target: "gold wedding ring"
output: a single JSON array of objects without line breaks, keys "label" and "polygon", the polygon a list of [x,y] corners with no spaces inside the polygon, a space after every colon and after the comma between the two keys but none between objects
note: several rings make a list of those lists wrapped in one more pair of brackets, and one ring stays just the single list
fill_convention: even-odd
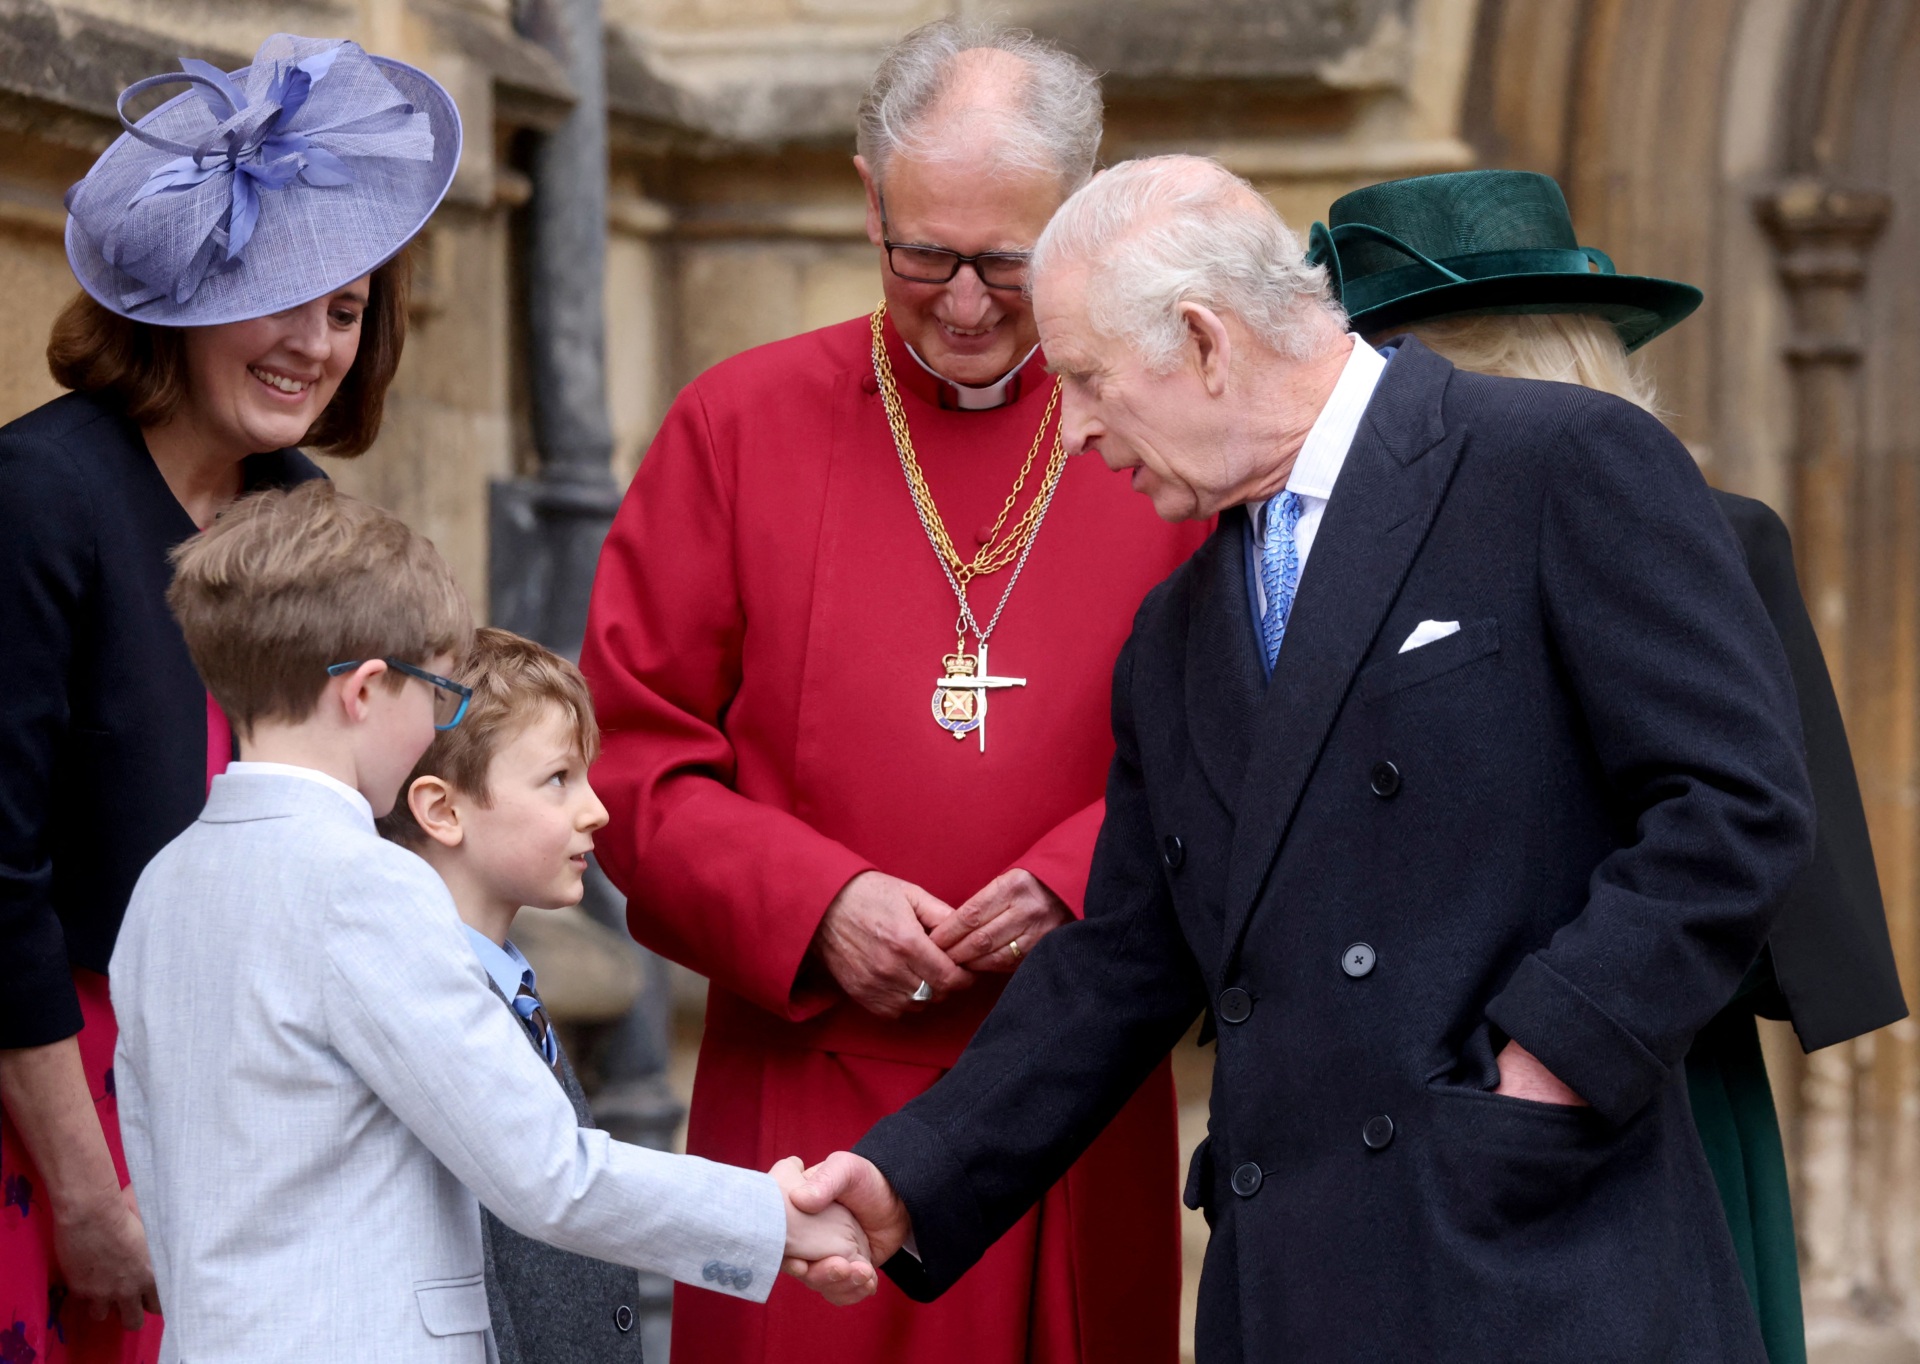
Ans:
[{"label": "gold wedding ring", "polygon": [[1008,945],[1008,949],[1015,960],[1018,960],[1024,955],[1020,947],[1016,938],[1009,941]]},{"label": "gold wedding ring", "polygon": [[923,979],[909,997],[911,1001],[917,1003],[925,1003],[930,1001],[934,995],[928,982]]}]

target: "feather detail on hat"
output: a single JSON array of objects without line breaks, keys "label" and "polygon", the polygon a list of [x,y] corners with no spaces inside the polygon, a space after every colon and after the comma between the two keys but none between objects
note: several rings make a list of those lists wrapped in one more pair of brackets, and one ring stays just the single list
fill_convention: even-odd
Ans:
[{"label": "feather detail on hat", "polygon": [[[403,246],[444,194],[457,159],[460,134],[457,112],[441,87],[413,68],[369,56],[357,44],[277,35],[264,44],[250,67],[231,75],[203,61],[183,57],[180,71],[141,79],[123,91],[117,105],[126,132],[69,193],[69,257],[84,287],[118,313],[184,326],[270,312],[304,301],[366,273]],[[125,114],[129,100],[151,88],[185,82],[192,88],[135,123]],[[204,297],[216,279],[218,300]]]}]

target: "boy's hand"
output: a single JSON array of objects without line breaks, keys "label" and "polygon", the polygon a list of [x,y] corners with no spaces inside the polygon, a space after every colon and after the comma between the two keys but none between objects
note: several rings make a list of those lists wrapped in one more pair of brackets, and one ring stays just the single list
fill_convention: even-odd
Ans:
[{"label": "boy's hand", "polygon": [[792,1192],[806,1183],[805,1169],[799,1157],[789,1157],[775,1164],[769,1172],[787,1199],[787,1237],[783,1270],[805,1283],[835,1305],[846,1306],[863,1300],[877,1290],[878,1277],[865,1233],[848,1209],[835,1204],[818,1213],[803,1213],[793,1206]]}]

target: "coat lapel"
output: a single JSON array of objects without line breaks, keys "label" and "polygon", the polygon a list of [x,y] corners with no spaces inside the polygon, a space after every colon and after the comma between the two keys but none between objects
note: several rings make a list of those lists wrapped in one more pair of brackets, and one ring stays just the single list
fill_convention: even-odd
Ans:
[{"label": "coat lapel", "polygon": [[1224,971],[1230,970],[1246,927],[1337,714],[1430,526],[1458,460],[1461,433],[1446,433],[1439,409],[1451,366],[1417,344],[1404,341],[1380,383],[1340,474],[1312,549],[1272,679],[1255,722],[1246,769],[1235,802],[1236,832],[1227,875]]},{"label": "coat lapel", "polygon": [[1232,810],[1242,785],[1251,738],[1266,687],[1250,613],[1245,566],[1246,511],[1236,507],[1223,514],[1216,532],[1195,560],[1196,579],[1190,599],[1185,677],[1185,695],[1201,700],[1189,710],[1188,722],[1194,750],[1207,780],[1224,806]]}]

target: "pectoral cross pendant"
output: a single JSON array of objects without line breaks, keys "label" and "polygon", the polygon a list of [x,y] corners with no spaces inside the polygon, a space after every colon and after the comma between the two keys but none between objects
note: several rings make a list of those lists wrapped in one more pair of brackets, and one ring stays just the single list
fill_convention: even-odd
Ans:
[{"label": "pectoral cross pendant", "polygon": [[985,723],[990,690],[1026,686],[1026,678],[992,677],[987,671],[987,647],[983,639],[976,654],[965,653],[963,634],[954,654],[942,657],[946,675],[937,681],[932,699],[932,714],[937,724],[958,741],[977,731],[981,750],[984,754],[986,739]]}]

